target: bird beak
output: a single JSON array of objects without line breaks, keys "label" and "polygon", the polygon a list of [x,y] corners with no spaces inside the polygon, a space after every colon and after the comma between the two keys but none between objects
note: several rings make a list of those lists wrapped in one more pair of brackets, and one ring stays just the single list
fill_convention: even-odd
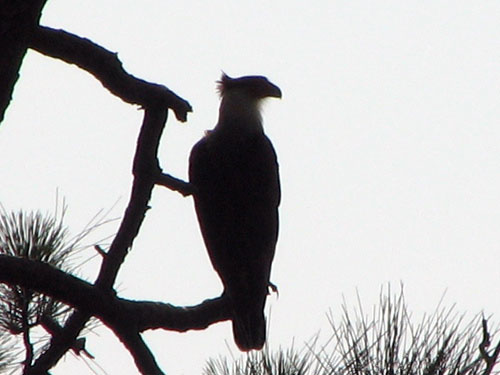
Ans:
[{"label": "bird beak", "polygon": [[268,96],[282,99],[282,93],[279,87],[271,83],[270,84]]}]

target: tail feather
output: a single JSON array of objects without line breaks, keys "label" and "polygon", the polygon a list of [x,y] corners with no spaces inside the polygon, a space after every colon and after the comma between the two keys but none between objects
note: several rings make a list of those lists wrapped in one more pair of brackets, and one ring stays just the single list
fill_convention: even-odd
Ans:
[{"label": "tail feather", "polygon": [[234,339],[238,347],[242,351],[259,350],[264,346],[266,339],[266,322],[263,311],[251,312],[248,311],[243,314],[236,314],[233,318],[233,331]]}]

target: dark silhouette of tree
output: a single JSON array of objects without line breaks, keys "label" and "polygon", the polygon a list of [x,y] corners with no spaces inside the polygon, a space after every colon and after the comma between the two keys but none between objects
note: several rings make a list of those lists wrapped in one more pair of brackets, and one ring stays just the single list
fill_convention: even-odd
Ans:
[{"label": "dark silhouette of tree", "polygon": [[[133,183],[129,200],[117,233],[108,249],[97,248],[103,259],[96,280],[91,283],[72,275],[64,265],[39,249],[38,255],[21,248],[2,246],[0,257],[0,281],[3,295],[11,295],[17,302],[12,308],[12,315],[1,316],[0,324],[14,335],[21,334],[25,340],[24,375],[46,375],[68,350],[79,352],[85,349],[79,333],[94,316],[112,330],[134,358],[137,368],[142,374],[153,375],[163,374],[156,362],[155,357],[141,337],[141,333],[150,329],[162,329],[182,332],[194,329],[204,329],[213,323],[231,319],[231,312],[224,297],[213,298],[191,307],[179,307],[166,303],[127,300],[118,296],[113,288],[119,270],[140,229],[154,186],[163,186],[187,196],[193,193],[194,188],[189,184],[162,172],[157,156],[158,146],[170,109],[179,121],[186,121],[191,105],[163,85],[147,82],[126,72],[115,54],[89,40],[62,30],[56,30],[39,24],[40,16],[46,0],[19,1],[15,0],[3,0],[0,8],[0,122],[4,119],[4,115],[11,100],[13,89],[19,77],[19,70],[27,50],[32,49],[44,55],[73,64],[93,75],[112,94],[117,96],[127,103],[141,106],[144,111],[133,162]],[[30,349],[29,326],[41,324],[51,337],[47,345],[41,353]],[[485,323],[481,348],[482,359],[492,368],[498,356],[500,344],[492,353],[488,352],[489,334]],[[57,223],[44,222],[35,215],[28,218],[33,229],[39,219],[45,231],[39,235],[49,236],[51,230],[58,231]],[[369,347],[356,352],[356,347],[350,347],[342,354],[346,359],[363,361]],[[0,349],[0,367],[9,362],[9,353]],[[0,346],[9,348],[8,338],[0,334]],[[12,217],[14,221],[25,222],[18,217]],[[58,319],[46,319],[56,315]],[[359,344],[364,343],[361,335]]]},{"label": "dark silhouette of tree", "polygon": [[[127,73],[116,55],[89,40],[61,30],[56,30],[39,25],[40,16],[46,0],[24,2],[5,0],[0,9],[0,122],[10,102],[21,64],[28,48],[50,57],[74,64],[91,74],[102,83],[104,87],[127,103],[139,105],[144,109],[144,116],[137,142],[133,165],[133,184],[130,198],[118,231],[107,251],[101,251],[102,263],[95,282],[89,283],[66,272],[58,265],[4,252],[0,256],[0,283],[10,290],[28,293],[25,297],[50,296],[48,306],[64,304],[74,309],[60,325],[52,326],[50,342],[46,349],[35,359],[35,353],[27,354],[25,374],[47,374],[49,369],[55,366],[61,357],[76,344],[81,331],[92,317],[96,317],[113,331],[131,353],[140,372],[149,375],[162,374],[153,355],[141,337],[142,331],[160,328],[177,331],[203,329],[216,322],[231,319],[231,314],[223,297],[211,299],[192,307],[178,307],[165,303],[126,300],[117,296],[113,286],[121,266],[142,224],[154,186],[165,186],[186,196],[192,194],[192,185],[161,172],[157,156],[158,145],[170,108],[178,120],[185,121],[191,109],[190,104],[162,85],[144,81]],[[30,298],[20,298],[26,302]]]}]

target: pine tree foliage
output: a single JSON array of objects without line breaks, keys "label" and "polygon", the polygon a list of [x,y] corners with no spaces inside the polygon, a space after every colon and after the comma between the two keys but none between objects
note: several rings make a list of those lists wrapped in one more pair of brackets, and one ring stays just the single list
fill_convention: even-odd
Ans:
[{"label": "pine tree foliage", "polygon": [[[371,314],[366,314],[358,297],[358,307],[352,311],[344,302],[340,319],[335,321],[333,312],[328,315],[332,333],[326,341],[321,344],[319,334],[301,349],[279,350],[273,353],[267,348],[260,352],[253,352],[242,358],[228,362],[227,358],[212,359],[208,361],[204,370],[204,375],[480,375],[499,374],[481,352],[480,346],[485,344],[484,317],[478,316],[466,323],[464,316],[456,313],[454,307],[448,309],[439,307],[431,315],[425,315],[415,324],[406,304],[402,291],[396,295],[391,295],[389,287],[386,292],[381,293],[379,305],[373,308]],[[492,338],[488,333],[488,345]]]},{"label": "pine tree foliage", "polygon": [[[69,273],[74,273],[83,262],[76,262],[76,255],[89,246],[81,245],[83,239],[98,227],[110,221],[103,219],[102,214],[97,214],[82,231],[75,236],[71,237],[64,223],[66,208],[64,203],[60,209],[56,206],[55,215],[21,211],[8,213],[4,208],[0,206],[0,254],[42,262]],[[53,328],[61,325],[72,309],[51,297],[17,285],[0,284],[0,372],[4,366],[15,370],[22,361],[25,367],[29,367],[39,352],[44,350],[44,344],[51,336]],[[20,359],[24,351],[24,361]],[[95,325],[95,320],[90,323]]]},{"label": "pine tree foliage", "polygon": [[[67,260],[75,248],[74,243],[67,244],[68,231],[64,226],[61,218],[43,215],[39,212],[28,213],[21,211],[9,214],[4,211],[0,216],[0,253],[3,254],[47,263],[60,269],[66,269]],[[59,315],[66,310],[64,306],[51,298],[22,287],[1,284],[0,289],[0,326],[13,334],[20,334],[27,328],[34,327],[40,323],[44,315],[53,316]]]}]

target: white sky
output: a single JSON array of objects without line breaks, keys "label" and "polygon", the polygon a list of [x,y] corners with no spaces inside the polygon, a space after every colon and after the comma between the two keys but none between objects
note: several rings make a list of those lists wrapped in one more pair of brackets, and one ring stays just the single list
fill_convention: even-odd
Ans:
[{"label": "white sky", "polygon": [[[232,76],[263,74],[283,89],[283,100],[268,100],[264,115],[266,129],[279,154],[283,191],[280,238],[271,279],[280,287],[280,298],[269,298],[271,347],[288,346],[294,338],[297,347],[322,328],[328,337],[326,313],[330,307],[338,317],[343,294],[353,306],[357,288],[367,308],[377,301],[381,286],[391,281],[394,290],[403,281],[410,309],[416,313],[432,312],[446,289],[446,305],[457,304],[457,311],[492,314],[498,323],[500,272],[499,262],[500,184],[500,108],[500,3],[496,1],[281,1],[100,1],[50,0],[44,11],[43,24],[73,32],[117,52],[130,74],[165,85],[191,102],[194,108],[187,124],[179,124],[171,114],[159,153],[164,170],[185,179],[190,147],[217,121],[218,100],[214,87],[222,69]],[[128,199],[131,180],[130,166],[143,112],[110,95],[92,76],[64,63],[30,52],[25,59],[11,105],[0,128],[0,202],[7,208],[53,210],[57,188],[69,205],[67,224],[77,233],[98,210],[112,208],[110,217],[121,216]],[[195,218],[192,201],[166,189],[157,188],[140,234],[119,276],[119,291],[125,297],[192,305],[221,294],[220,283],[206,256]],[[229,323],[221,323],[199,332],[181,334],[156,330],[145,335],[163,370],[171,374],[198,374],[207,358],[236,352]],[[129,355],[104,327],[88,335],[88,348],[109,374],[137,374]],[[89,374],[89,369],[69,355],[53,374]],[[97,263],[92,263],[83,272],[89,281],[96,276]],[[114,233],[115,223],[101,233]]]}]

